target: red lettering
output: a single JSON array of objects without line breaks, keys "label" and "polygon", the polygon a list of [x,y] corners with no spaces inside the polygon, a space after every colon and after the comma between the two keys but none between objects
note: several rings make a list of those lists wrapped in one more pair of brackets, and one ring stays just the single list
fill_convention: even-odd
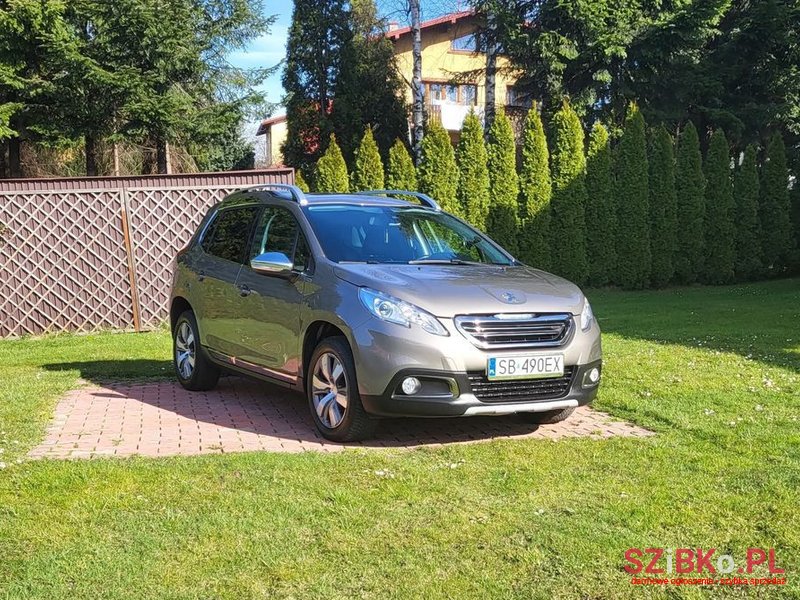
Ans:
[{"label": "red lettering", "polygon": [[746,571],[748,574],[753,572],[753,568],[764,563],[766,559],[766,553],[762,549],[758,548],[748,548],[746,558]]},{"label": "red lettering", "polygon": [[694,564],[693,560],[694,554],[693,550],[688,548],[680,548],[676,550],[676,573],[691,573],[694,569]]},{"label": "red lettering", "polygon": [[702,573],[704,568],[707,568],[710,573],[715,573],[716,571],[711,561],[711,557],[712,557],[716,550],[715,548],[710,549],[707,554],[703,554],[702,548],[697,548],[696,553],[697,561],[696,565],[698,573]]},{"label": "red lettering", "polygon": [[648,548],[644,551],[655,556],[650,562],[644,571],[651,574],[656,573],[663,573],[665,572],[663,568],[656,568],[655,566],[658,561],[661,557],[663,553],[663,548]]},{"label": "red lettering", "polygon": [[778,568],[775,564],[775,549],[770,547],[769,552],[769,564],[768,562],[769,570],[770,574],[781,574],[785,573],[785,570]]},{"label": "red lettering", "polygon": [[642,557],[643,554],[641,550],[637,548],[630,548],[626,550],[624,555],[626,560],[632,564],[628,565],[625,565],[624,569],[628,572],[633,574],[637,574],[641,572],[643,565],[636,557]]}]

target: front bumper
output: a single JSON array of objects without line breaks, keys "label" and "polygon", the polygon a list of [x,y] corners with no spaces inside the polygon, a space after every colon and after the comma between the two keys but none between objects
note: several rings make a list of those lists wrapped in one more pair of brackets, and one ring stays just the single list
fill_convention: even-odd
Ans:
[{"label": "front bumper", "polygon": [[[527,398],[523,391],[507,401],[495,397],[488,401],[483,392],[475,389],[468,372],[452,372],[410,368],[398,372],[392,379],[382,394],[372,395],[362,393],[361,398],[365,410],[372,415],[388,417],[443,417],[485,415],[500,415],[524,412],[542,412],[580,406],[588,404],[596,397],[600,382],[588,385],[587,373],[594,368],[601,370],[602,362],[598,360],[574,367],[562,391],[551,392],[533,391]],[[405,395],[398,389],[404,378],[415,376],[423,382],[423,389],[416,395]],[[522,380],[517,383],[530,385],[532,390],[536,390],[539,385],[548,385],[547,380]]]}]

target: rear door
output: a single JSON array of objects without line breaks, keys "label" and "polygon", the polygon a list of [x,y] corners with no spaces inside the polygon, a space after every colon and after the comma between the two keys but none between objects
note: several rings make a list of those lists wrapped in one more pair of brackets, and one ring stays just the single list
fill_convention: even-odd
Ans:
[{"label": "rear door", "polygon": [[[298,222],[288,209],[278,206],[266,206],[259,217],[248,256],[247,264],[241,268],[237,282],[241,300],[237,323],[243,353],[236,357],[268,375],[289,381],[295,381],[300,365],[300,312],[304,297],[306,278],[313,267],[307,242]],[[249,268],[249,260],[265,252],[281,252],[294,261],[294,270],[292,274],[284,277],[260,274]]]},{"label": "rear door", "polygon": [[235,282],[247,256],[251,232],[259,212],[259,206],[250,205],[223,209],[216,214],[205,233],[201,242],[202,255],[196,264],[198,293],[202,298],[202,308],[197,316],[203,344],[211,349],[227,355],[235,355],[238,350],[234,320],[241,301]]}]

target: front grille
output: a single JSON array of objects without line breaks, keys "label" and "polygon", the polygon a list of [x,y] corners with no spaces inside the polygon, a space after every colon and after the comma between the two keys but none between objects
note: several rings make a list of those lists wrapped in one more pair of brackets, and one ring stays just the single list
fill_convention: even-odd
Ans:
[{"label": "front grille", "polygon": [[496,315],[464,315],[455,317],[455,323],[458,330],[477,347],[484,349],[492,348],[496,349],[534,347],[553,347],[563,345],[572,329],[573,319],[569,313],[555,313],[553,314],[535,314],[516,315],[512,314]]},{"label": "front grille", "polygon": [[575,369],[573,366],[567,366],[563,376],[556,378],[521,380],[488,380],[485,374],[481,372],[471,372],[467,374],[473,394],[481,401],[489,403],[498,402],[525,402],[555,399],[565,396],[570,389]]}]

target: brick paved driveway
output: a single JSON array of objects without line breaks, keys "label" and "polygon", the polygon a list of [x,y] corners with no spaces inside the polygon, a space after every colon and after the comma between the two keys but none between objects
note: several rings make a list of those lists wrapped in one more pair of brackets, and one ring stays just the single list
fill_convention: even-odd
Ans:
[{"label": "brick paved driveway", "polygon": [[215,391],[202,393],[188,392],[172,381],[85,386],[69,393],[58,403],[54,418],[43,443],[29,453],[31,457],[82,458],[97,456],[164,456],[261,450],[287,452],[310,450],[335,451],[348,447],[414,447],[507,438],[554,439],[583,436],[602,438],[614,436],[647,436],[653,433],[624,422],[614,421],[606,414],[583,407],[564,423],[537,427],[522,423],[514,417],[474,417],[458,419],[393,419],[383,421],[374,439],[362,443],[342,445],[329,442],[320,437],[315,430],[304,399],[298,394],[237,377],[224,377]]}]

